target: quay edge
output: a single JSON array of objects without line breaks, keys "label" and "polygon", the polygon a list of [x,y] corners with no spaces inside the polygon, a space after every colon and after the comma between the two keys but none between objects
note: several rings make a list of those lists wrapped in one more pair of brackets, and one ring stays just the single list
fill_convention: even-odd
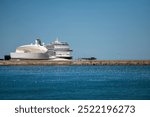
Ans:
[{"label": "quay edge", "polygon": [[91,65],[95,66],[93,65],[150,65],[150,60],[87,60],[83,61],[77,60],[59,61],[47,60],[0,60],[0,66],[22,66],[37,65],[44,65],[42,66],[46,65],[50,66],[59,65],[65,66],[66,65]]}]

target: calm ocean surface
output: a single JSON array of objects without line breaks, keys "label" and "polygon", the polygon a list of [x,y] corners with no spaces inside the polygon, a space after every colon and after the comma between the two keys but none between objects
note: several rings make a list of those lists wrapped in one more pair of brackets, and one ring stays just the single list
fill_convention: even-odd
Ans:
[{"label": "calm ocean surface", "polygon": [[80,99],[99,100],[110,99],[114,100],[117,99],[121,100],[125,99],[126,100],[131,99],[133,100],[150,99],[150,66],[0,66],[0,99],[32,99],[40,99],[38,100],[52,99],[61,100],[59,99],[68,100],[76,100]]}]

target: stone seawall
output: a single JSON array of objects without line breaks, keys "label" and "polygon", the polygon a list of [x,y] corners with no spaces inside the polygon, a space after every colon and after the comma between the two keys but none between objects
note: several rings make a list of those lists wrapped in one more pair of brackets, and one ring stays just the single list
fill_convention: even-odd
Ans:
[{"label": "stone seawall", "polygon": [[0,60],[0,66],[17,66],[21,65],[19,66],[32,65],[47,65],[51,66],[58,65],[150,65],[150,60],[89,60],[81,61],[77,60],[67,61],[59,61],[43,60],[10,60],[4,61],[6,60]]}]

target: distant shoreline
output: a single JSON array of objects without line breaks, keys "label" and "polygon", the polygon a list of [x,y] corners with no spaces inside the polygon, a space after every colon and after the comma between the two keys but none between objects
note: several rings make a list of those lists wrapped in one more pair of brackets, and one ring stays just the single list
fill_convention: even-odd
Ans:
[{"label": "distant shoreline", "polygon": [[97,65],[150,65],[150,60],[76,60],[64,61],[60,61],[44,60],[0,60],[0,66],[33,66],[31,65],[36,66],[40,66],[38,65],[47,66],[55,66],[59,65],[63,66],[67,65],[73,66],[80,65],[78,66],[82,65],[80,66],[87,65],[94,65],[92,66]]}]

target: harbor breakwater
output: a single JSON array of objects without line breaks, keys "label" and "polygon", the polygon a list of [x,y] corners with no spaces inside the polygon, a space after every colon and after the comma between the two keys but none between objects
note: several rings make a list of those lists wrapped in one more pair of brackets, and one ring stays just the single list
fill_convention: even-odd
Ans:
[{"label": "harbor breakwater", "polygon": [[83,61],[79,60],[64,61],[60,61],[44,60],[0,60],[0,66],[19,66],[34,65],[47,65],[51,66],[56,65],[150,65],[150,60],[81,60]]}]

